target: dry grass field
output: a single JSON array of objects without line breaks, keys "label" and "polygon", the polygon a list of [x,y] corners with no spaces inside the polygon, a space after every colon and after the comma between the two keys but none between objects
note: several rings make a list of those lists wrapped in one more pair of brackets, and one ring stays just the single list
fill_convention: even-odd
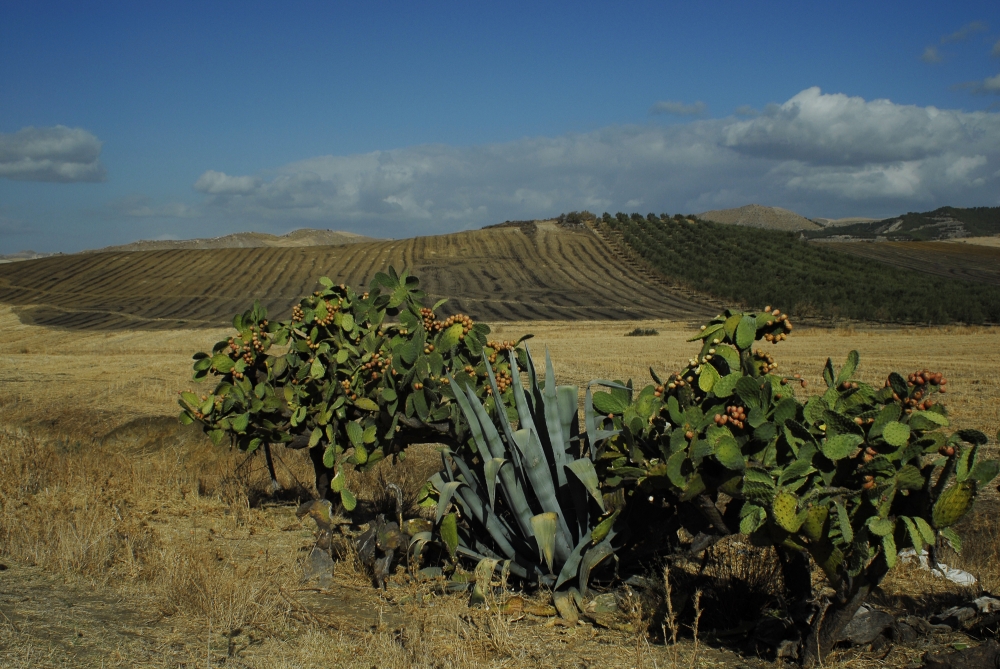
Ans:
[{"label": "dry grass field", "polygon": [[870,243],[866,242],[830,243],[828,248],[885,263],[908,270],[913,270],[953,279],[1000,285],[1000,238],[978,238],[971,243],[941,242],[888,242]]},{"label": "dry grass field", "polygon": [[[337,564],[333,582],[322,587],[302,580],[305,558],[314,541],[313,526],[295,519],[293,494],[269,498],[261,462],[210,445],[198,432],[177,427],[176,390],[196,387],[189,380],[190,354],[209,347],[227,331],[223,329],[76,331],[22,324],[11,306],[0,306],[0,666],[8,667],[574,667],[778,667],[702,639],[697,647],[687,633],[677,647],[663,641],[654,601],[627,596],[622,603],[627,613],[616,630],[587,624],[570,627],[524,612],[532,602],[507,593],[488,608],[468,608],[465,595],[444,594],[436,582],[419,582],[401,573],[384,593],[376,592],[349,554]],[[864,380],[880,382],[888,371],[930,367],[948,376],[952,423],[995,434],[1000,424],[1000,328],[903,329],[861,327],[828,329],[799,326],[790,340],[772,348],[782,371],[803,373],[813,391],[821,386],[821,367],[829,354],[838,364],[852,347],[860,350]],[[648,366],[669,372],[691,356],[690,321],[497,322],[493,330],[505,339],[534,332],[530,345],[537,357],[548,347],[561,383],[582,383],[592,378],[648,380]],[[882,606],[917,608],[969,594],[904,564],[894,569],[879,595]],[[984,589],[1000,593],[998,521],[985,509],[965,523],[973,537],[964,556],[950,559],[979,576]],[[909,666],[926,650],[965,640],[961,635],[939,635],[877,653],[841,650],[825,666],[846,667]],[[388,467],[353,482],[369,506],[378,501],[382,478],[416,486],[420,467],[433,462],[430,446],[405,467]],[[291,492],[310,479],[302,453],[277,449],[279,480]],[[636,325],[658,330],[658,336],[623,337]]]},{"label": "dry grass field", "polygon": [[452,298],[442,313],[466,312],[484,320],[566,320],[700,317],[706,315],[705,298],[651,284],[648,275],[617,256],[590,230],[563,228],[550,221],[534,225],[493,228],[439,236],[332,246],[287,248],[195,249],[77,254],[0,265],[0,302],[19,306],[22,320],[36,324],[83,329],[170,329],[227,325],[235,313],[260,296],[271,313],[285,313],[301,295],[313,291],[320,275],[355,286],[367,286],[374,274],[392,265],[419,277],[432,302],[443,295]]}]

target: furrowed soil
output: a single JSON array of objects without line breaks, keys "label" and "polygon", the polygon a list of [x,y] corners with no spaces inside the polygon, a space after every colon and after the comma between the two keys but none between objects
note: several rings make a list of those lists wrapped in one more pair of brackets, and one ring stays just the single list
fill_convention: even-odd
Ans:
[{"label": "furrowed soil", "polygon": [[620,257],[589,229],[568,229],[549,221],[516,226],[499,227],[439,236],[322,247],[195,249],[75,254],[0,265],[0,302],[18,306],[22,321],[33,324],[86,330],[163,329],[222,326],[259,296],[271,315],[286,314],[302,295],[315,290],[317,277],[326,275],[338,283],[366,288],[375,274],[392,266],[418,276],[431,304],[445,295],[450,298],[441,314],[468,313],[482,320],[575,320],[657,318],[701,318],[709,314],[711,301],[700,295],[651,282],[647,272]]},{"label": "furrowed soil", "polygon": [[[229,334],[226,329],[79,331],[22,324],[13,307],[0,305],[0,612],[0,666],[9,667],[563,667],[779,667],[703,639],[696,645],[686,628],[677,646],[664,642],[655,602],[625,596],[616,630],[589,624],[565,627],[557,619],[530,614],[545,598],[503,594],[487,608],[469,608],[466,595],[443,593],[440,583],[396,576],[386,591],[376,591],[349,551],[337,562],[331,582],[305,581],[316,527],[295,517],[296,501],[312,494],[309,465],[300,451],[275,450],[281,494],[271,495],[261,459],[213,446],[195,429],[177,426],[176,391],[199,388],[190,381],[190,356]],[[891,369],[906,374],[918,366],[943,372],[949,379],[947,399],[953,424],[995,434],[1000,424],[1000,381],[994,371],[1000,361],[1000,329],[955,327],[930,329],[858,328],[821,329],[799,325],[787,342],[765,348],[779,361],[779,371],[801,373],[810,385],[800,393],[818,391],[827,355],[839,364],[851,348],[861,351],[861,378],[879,385]],[[680,368],[696,348],[685,340],[695,331],[690,324],[666,320],[493,322],[494,334],[507,340],[534,332],[530,345],[537,356],[548,347],[560,382],[582,384],[593,378],[647,380],[650,365],[662,374]],[[973,572],[987,591],[1000,592],[1000,547],[990,494],[966,524],[967,551],[948,562]],[[892,571],[879,596],[881,605],[917,611],[969,595],[968,591],[902,564]],[[438,456],[432,446],[418,447],[405,463],[351,480],[361,499],[359,523],[385,504],[384,482],[395,481],[412,490],[433,470]],[[925,651],[969,641],[960,634],[940,634],[885,651],[838,650],[825,667],[908,667]],[[624,337],[636,326],[659,331],[657,336]]]}]

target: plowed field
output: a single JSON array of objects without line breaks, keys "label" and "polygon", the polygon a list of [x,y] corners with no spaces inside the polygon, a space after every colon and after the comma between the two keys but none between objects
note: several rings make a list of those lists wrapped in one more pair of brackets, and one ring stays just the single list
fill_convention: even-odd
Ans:
[{"label": "plowed field", "polygon": [[639,318],[696,319],[716,312],[703,298],[664,287],[639,268],[621,258],[590,230],[561,228],[550,222],[535,226],[494,228],[439,236],[322,247],[171,250],[69,255],[0,265],[0,302],[16,305],[23,323],[80,329],[164,329],[220,326],[259,297],[271,313],[282,318],[300,295],[312,290],[321,275],[355,286],[367,286],[373,275],[391,265],[418,275],[431,300],[446,296],[452,299],[442,312],[464,312],[486,321],[529,320],[633,320]]}]

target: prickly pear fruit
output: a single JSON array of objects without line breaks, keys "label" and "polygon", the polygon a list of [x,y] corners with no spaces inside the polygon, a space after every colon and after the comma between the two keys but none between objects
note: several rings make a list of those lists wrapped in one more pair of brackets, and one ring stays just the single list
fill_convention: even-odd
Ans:
[{"label": "prickly pear fruit", "polygon": [[971,507],[976,485],[971,481],[967,480],[953,485],[943,492],[934,505],[932,512],[932,520],[934,527],[939,529],[951,526],[963,517]]},{"label": "prickly pear fruit", "polygon": [[782,490],[777,493],[772,503],[772,513],[777,524],[783,529],[791,533],[797,532],[805,518],[805,514],[801,515],[798,514],[797,505],[798,501],[796,496],[786,490]]}]

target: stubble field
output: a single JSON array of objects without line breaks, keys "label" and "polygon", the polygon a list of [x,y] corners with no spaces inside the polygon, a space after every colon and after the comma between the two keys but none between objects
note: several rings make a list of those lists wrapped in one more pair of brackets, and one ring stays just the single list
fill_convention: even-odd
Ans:
[{"label": "stubble field", "polygon": [[[302,581],[305,558],[314,541],[312,524],[295,519],[295,499],[310,474],[301,452],[277,450],[279,480],[290,493],[269,498],[261,462],[212,446],[195,431],[179,429],[175,421],[177,390],[198,387],[189,381],[190,356],[228,333],[225,329],[81,332],[22,324],[9,306],[0,307],[0,632],[0,666],[451,667],[584,667],[773,666],[702,641],[697,650],[689,636],[676,647],[662,643],[652,605],[637,598],[623,601],[627,614],[617,630],[588,625],[564,627],[554,619],[524,613],[531,603],[508,594],[488,609],[468,609],[465,596],[441,594],[438,584],[400,579],[383,594],[375,591],[350,555],[338,562],[333,581],[322,586]],[[879,385],[888,372],[928,367],[949,377],[948,401],[953,424],[995,434],[1000,425],[999,328],[902,329],[854,327],[829,329],[799,327],[788,341],[771,348],[783,371],[803,374],[812,392],[821,386],[821,367],[829,355],[839,364],[851,348],[861,351],[861,378]],[[493,332],[506,339],[534,332],[530,345],[537,357],[548,347],[560,382],[581,384],[593,378],[648,380],[648,366],[665,373],[681,366],[694,349],[686,340],[697,324],[662,321],[497,322]],[[969,593],[903,564],[886,579],[880,598],[884,606],[938,602]],[[965,523],[979,538],[956,563],[978,575],[985,590],[1000,592],[996,521],[983,511]],[[925,650],[964,640],[958,635],[938,635],[920,645],[873,653],[847,649],[832,658],[835,667],[907,666]],[[355,482],[369,511],[380,503],[381,478],[415,486],[435,460],[430,446],[408,464]],[[635,326],[657,329],[658,336],[623,337]]]}]

